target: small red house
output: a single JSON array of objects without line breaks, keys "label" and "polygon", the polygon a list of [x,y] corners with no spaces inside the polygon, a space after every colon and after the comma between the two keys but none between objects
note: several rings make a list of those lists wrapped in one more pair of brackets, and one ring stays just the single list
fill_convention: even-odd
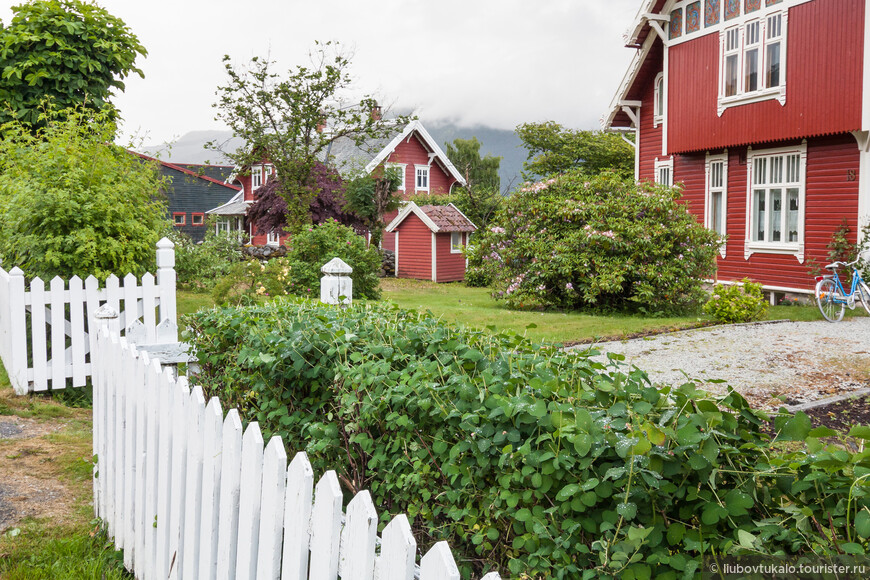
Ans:
[{"label": "small red house", "polygon": [[396,277],[422,279],[427,279],[437,282],[462,281],[465,275],[466,259],[462,252],[469,241],[470,234],[478,228],[459,210],[452,204],[419,206],[412,202],[407,202],[385,230],[393,235],[395,241]]},{"label": "small red house", "polygon": [[749,277],[762,283],[768,292],[810,292],[815,280],[809,275],[809,260],[824,262],[833,233],[846,221],[853,241],[870,216],[870,37],[865,0],[642,0],[635,20],[625,37],[626,45],[637,53],[602,122],[606,128],[630,130],[636,134],[636,178],[683,187],[683,199],[699,221],[722,236],[717,278],[727,282]]}]

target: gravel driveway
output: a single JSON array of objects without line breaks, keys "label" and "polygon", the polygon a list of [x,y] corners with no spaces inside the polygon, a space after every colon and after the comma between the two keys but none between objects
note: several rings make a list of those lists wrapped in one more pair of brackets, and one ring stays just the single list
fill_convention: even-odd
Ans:
[{"label": "gravel driveway", "polygon": [[[679,384],[688,376],[701,382],[720,378],[742,394],[756,407],[775,408],[828,398],[870,386],[870,317],[856,317],[837,323],[823,321],[803,322],[780,321],[711,327],[628,340],[599,343],[595,347],[603,353],[610,352],[625,354],[625,362],[646,371],[654,383]],[[725,393],[726,383],[708,383],[705,387],[710,392]],[[573,349],[589,348],[581,345]]]}]

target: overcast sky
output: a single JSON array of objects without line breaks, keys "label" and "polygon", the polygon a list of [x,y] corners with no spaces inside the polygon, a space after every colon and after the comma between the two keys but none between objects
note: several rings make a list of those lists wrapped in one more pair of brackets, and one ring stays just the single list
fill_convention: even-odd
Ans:
[{"label": "overcast sky", "polygon": [[[337,40],[354,51],[352,72],[360,88],[397,107],[416,108],[423,123],[447,119],[466,126],[478,124],[512,130],[520,122],[554,120],[572,128],[596,129],[632,57],[632,50],[623,47],[622,36],[636,13],[641,0],[426,0],[334,0],[330,1],[266,0],[101,0],[97,3],[124,20],[148,51],[148,57],[137,61],[146,78],[128,77],[126,91],[114,99],[125,120],[125,132],[145,134],[145,143],[161,143],[194,130],[226,128],[214,119],[215,88],[227,81],[221,58],[227,53],[237,63],[246,63],[251,57],[270,54],[282,70],[305,63],[315,40]],[[0,19],[8,23],[17,0],[0,0]]]}]

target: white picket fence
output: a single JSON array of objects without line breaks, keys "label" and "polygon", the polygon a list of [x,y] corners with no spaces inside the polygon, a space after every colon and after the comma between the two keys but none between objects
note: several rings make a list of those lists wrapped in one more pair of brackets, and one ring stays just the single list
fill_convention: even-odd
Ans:
[{"label": "white picket fence", "polygon": [[[118,548],[123,549],[125,566],[141,579],[269,579],[364,580],[459,579],[459,573],[446,541],[433,546],[416,566],[416,543],[405,515],[396,516],[377,538],[378,517],[368,491],[358,492],[342,514],[343,495],[335,471],[326,472],[314,485],[314,474],[305,452],[299,452],[288,465],[283,441],[275,436],[265,445],[257,422],[243,430],[237,409],[230,409],[225,418],[219,401],[214,397],[206,404],[201,386],[189,387],[185,377],[174,378],[174,373],[106,328],[98,334],[94,378],[94,454],[98,457],[94,481],[95,513],[103,519]],[[489,573],[484,580],[498,580],[498,573]]]},{"label": "white picket fence", "polygon": [[0,355],[16,393],[62,389],[70,385],[74,387],[84,386],[92,371],[91,354],[95,349],[96,335],[89,330],[93,314],[103,304],[108,304],[121,314],[115,325],[115,330],[122,333],[136,321],[140,319],[147,342],[173,342],[177,341],[176,319],[176,274],[174,268],[174,244],[164,237],[157,245],[157,277],[146,273],[140,281],[131,274],[123,277],[123,286],[116,276],[110,276],[102,289],[96,277],[90,276],[84,282],[77,276],[70,279],[68,284],[58,276],[51,281],[47,290],[43,280],[35,277],[26,289],[24,273],[17,267],[8,272],[0,267]]}]

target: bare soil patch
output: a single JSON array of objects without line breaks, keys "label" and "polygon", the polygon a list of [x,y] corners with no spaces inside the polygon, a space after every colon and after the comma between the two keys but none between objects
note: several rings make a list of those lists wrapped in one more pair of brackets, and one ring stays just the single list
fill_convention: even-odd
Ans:
[{"label": "bare soil patch", "polygon": [[[77,517],[76,505],[81,499],[81,486],[70,480],[70,463],[79,462],[82,466],[90,459],[89,439],[82,434],[85,423],[89,426],[89,411],[82,409],[68,409],[50,401],[38,398],[36,403],[29,397],[14,399],[10,391],[4,389],[0,396],[5,414],[0,415],[0,501],[0,533],[15,526],[25,518],[46,519],[60,525],[71,521]],[[35,414],[32,418],[10,413]]]}]

